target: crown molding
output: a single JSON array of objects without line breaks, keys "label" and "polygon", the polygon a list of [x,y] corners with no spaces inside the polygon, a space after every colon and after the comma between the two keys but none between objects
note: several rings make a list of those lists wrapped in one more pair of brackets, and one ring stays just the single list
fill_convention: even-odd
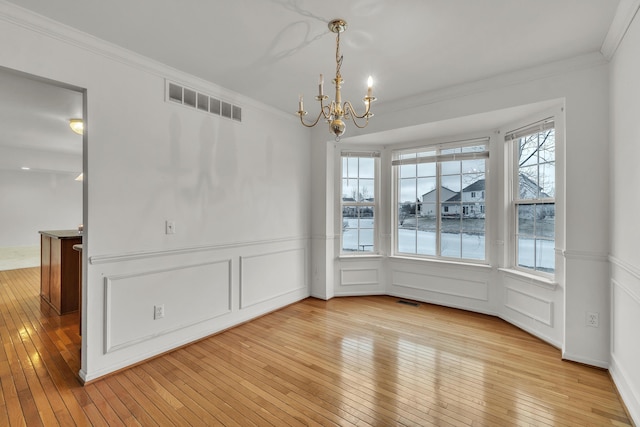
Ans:
[{"label": "crown molding", "polygon": [[222,87],[215,83],[193,75],[99,38],[4,0],[0,0],[0,20],[23,28],[102,57],[137,69],[164,79],[168,79],[198,91],[215,95],[226,101],[245,107],[251,107],[290,120],[297,120],[296,116],[274,108],[254,99]]},{"label": "crown molding", "polygon": [[616,12],[601,48],[601,52],[608,61],[612,58],[623,39],[628,29],[640,8],[640,0],[620,0]]},{"label": "crown molding", "polygon": [[377,112],[395,112],[403,110],[408,110],[427,105],[473,95],[497,89],[535,81],[563,74],[568,72],[586,69],[607,64],[608,62],[601,52],[596,51],[589,53],[554,62],[496,75],[488,78],[460,84],[417,94],[407,98],[381,103]]}]

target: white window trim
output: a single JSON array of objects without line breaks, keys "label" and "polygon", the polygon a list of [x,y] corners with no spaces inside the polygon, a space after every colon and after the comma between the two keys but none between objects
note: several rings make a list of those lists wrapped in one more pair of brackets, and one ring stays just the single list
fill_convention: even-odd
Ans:
[{"label": "white window trim", "polygon": [[564,232],[564,186],[561,179],[564,174],[564,107],[557,107],[529,118],[511,126],[504,126],[510,130],[504,134],[505,156],[508,160],[505,170],[508,186],[505,196],[505,202],[508,208],[506,213],[505,234],[508,238],[508,245],[505,246],[506,266],[498,270],[515,276],[526,277],[540,282],[552,288],[557,286],[559,278],[559,267],[557,255],[554,274],[518,266],[517,253],[516,229],[517,225],[515,210],[516,172],[515,167],[517,163],[514,140],[531,133],[530,130],[536,131],[536,127],[540,132],[549,129],[548,123],[552,121],[555,132],[555,156],[556,186],[555,197],[551,199],[540,199],[535,201],[539,203],[548,202],[554,202],[556,211],[555,232],[554,238],[555,242],[555,249],[554,253],[558,254],[558,249],[563,247],[564,243],[562,236]]},{"label": "white window trim", "polygon": [[[346,259],[359,258],[357,259],[370,258],[381,258],[381,254],[379,233],[380,227],[380,202],[381,156],[381,152],[377,150],[370,150],[364,151],[345,149],[341,150],[336,150],[337,173],[336,198],[336,229],[337,240],[339,244],[338,251],[338,258]],[[342,206],[342,197],[343,157],[359,157],[363,158],[368,157],[374,158],[374,205],[373,252],[356,251],[358,252],[343,252]]]},{"label": "white window trim", "polygon": [[[485,197],[485,259],[481,260],[465,258],[455,258],[438,255],[412,254],[398,251],[398,223],[397,194],[398,190],[399,170],[396,166],[407,164],[432,163],[437,163],[437,176],[440,176],[440,162],[456,160],[486,159],[485,180],[488,186],[490,179],[490,167],[491,137],[485,136],[478,136],[457,140],[453,139],[435,144],[426,143],[408,148],[399,148],[391,151],[391,161],[390,166],[392,170],[391,179],[391,185],[392,189],[390,202],[391,208],[391,220],[392,238],[390,252],[390,258],[444,263],[463,265],[489,266],[491,262],[490,245],[487,239],[490,235],[491,221],[487,215],[492,210],[490,206],[491,201]],[[437,155],[415,159],[400,159],[396,158],[399,152],[405,153],[427,151],[435,151],[444,149],[478,145],[486,143],[486,151],[482,153],[466,153]],[[440,245],[440,233],[437,233],[436,242],[437,249]],[[439,193],[435,204],[440,205],[440,197]]]}]

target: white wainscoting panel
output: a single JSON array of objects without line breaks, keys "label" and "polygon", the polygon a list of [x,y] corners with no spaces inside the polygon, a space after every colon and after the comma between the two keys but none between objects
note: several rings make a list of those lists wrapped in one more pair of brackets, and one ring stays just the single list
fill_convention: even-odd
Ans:
[{"label": "white wainscoting panel", "polygon": [[636,423],[640,422],[640,362],[640,340],[638,340],[638,325],[640,325],[640,268],[612,256],[611,261],[611,323],[611,361],[609,370],[630,414]]},{"label": "white wainscoting panel", "polygon": [[525,316],[543,323],[553,328],[553,302],[519,290],[509,287],[505,288],[505,306]]},{"label": "white wainscoting panel", "polygon": [[341,278],[340,286],[372,285],[379,285],[379,274],[377,268],[343,268],[340,270]]},{"label": "white wainscoting panel", "polygon": [[293,249],[266,253],[258,255],[240,257],[240,308],[242,309],[306,288],[306,263],[307,256],[304,248],[297,248]]},{"label": "white wainscoting panel", "polygon": [[[231,311],[231,260],[220,260],[212,262],[119,275],[106,276],[104,280],[105,294],[104,321],[105,353],[110,352],[220,316]],[[154,305],[164,305],[164,318],[154,319]]]},{"label": "white wainscoting panel", "polygon": [[392,270],[392,282],[393,286],[418,290],[482,301],[488,301],[489,297],[488,283],[483,281],[475,281],[467,279],[416,273],[396,270]]}]

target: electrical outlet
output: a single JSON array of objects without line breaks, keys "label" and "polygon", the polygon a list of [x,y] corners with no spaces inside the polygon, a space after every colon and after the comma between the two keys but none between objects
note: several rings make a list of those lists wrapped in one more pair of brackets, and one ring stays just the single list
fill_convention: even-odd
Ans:
[{"label": "electrical outlet", "polygon": [[155,305],[154,308],[154,320],[160,319],[164,317],[165,313],[164,309],[164,305],[163,304],[161,305]]},{"label": "electrical outlet", "polygon": [[175,221],[169,220],[168,219],[165,223],[165,233],[168,234],[175,234],[176,230],[175,229]]},{"label": "electrical outlet", "polygon": [[587,312],[586,315],[586,326],[595,327],[599,327],[599,313],[597,312]]}]

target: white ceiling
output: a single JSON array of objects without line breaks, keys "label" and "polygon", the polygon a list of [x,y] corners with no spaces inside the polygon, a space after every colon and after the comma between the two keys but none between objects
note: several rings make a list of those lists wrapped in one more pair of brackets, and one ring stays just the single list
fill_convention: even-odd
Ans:
[{"label": "white ceiling", "polygon": [[[358,100],[366,93],[366,76],[374,76],[374,93],[380,104],[413,95],[601,50],[619,0],[326,0],[321,2],[316,0],[82,0],[12,0],[15,4],[133,51],[288,112],[297,110],[298,94],[305,93],[309,104],[316,93],[319,73],[324,73],[326,93],[335,68],[335,35],[328,31],[327,22],[334,18],[344,18],[350,26],[341,37],[344,60],[341,73],[344,79],[343,99]],[[28,108],[44,121],[30,120],[23,134],[3,135],[0,143],[33,145],[39,129],[47,131],[46,144],[68,150],[68,145],[56,139],[50,127],[52,116],[67,118],[79,112],[63,108],[66,102],[48,102],[56,90],[43,90]],[[2,103],[16,103],[2,81]],[[13,107],[0,106],[4,118]],[[0,123],[4,132],[8,123]]]}]

